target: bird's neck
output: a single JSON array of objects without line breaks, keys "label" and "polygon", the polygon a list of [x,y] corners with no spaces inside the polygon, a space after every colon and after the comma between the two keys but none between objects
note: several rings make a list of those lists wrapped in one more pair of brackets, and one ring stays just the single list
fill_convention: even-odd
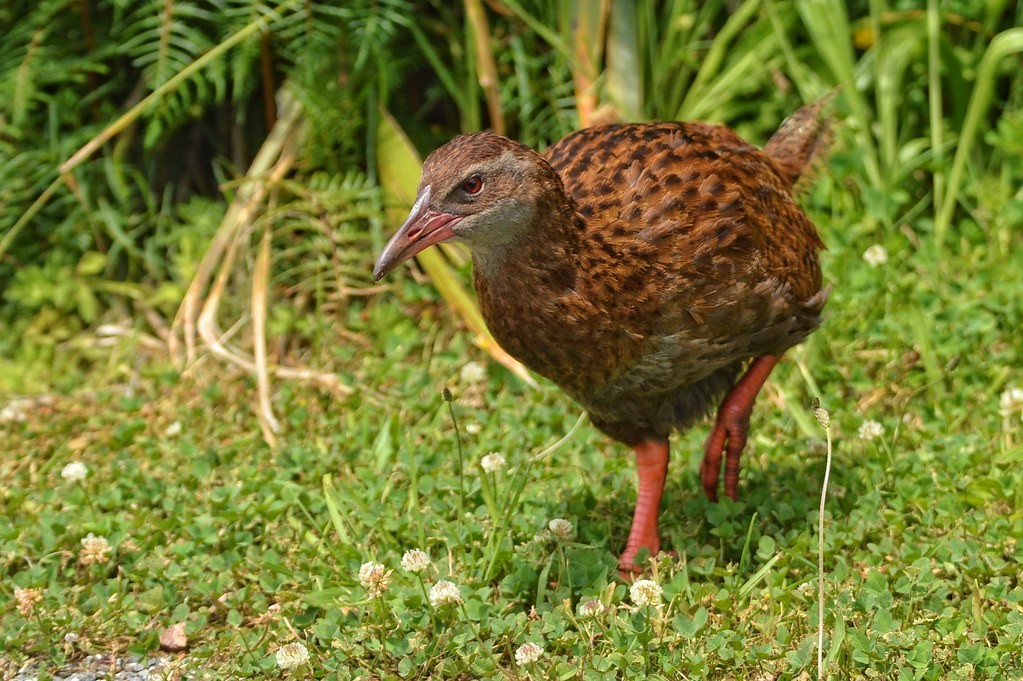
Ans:
[{"label": "bird's neck", "polygon": [[568,197],[560,197],[559,201],[539,207],[533,216],[532,224],[522,230],[517,238],[492,248],[472,248],[474,271],[478,289],[485,286],[495,293],[506,291],[529,296],[531,291],[554,290],[572,287],[578,267],[579,248],[584,225]]},{"label": "bird's neck", "polygon": [[558,372],[564,363],[556,361],[555,347],[579,347],[580,338],[573,336],[583,327],[568,322],[583,315],[577,308],[582,302],[576,291],[583,223],[570,205],[562,210],[538,212],[536,221],[528,231],[529,238],[519,240],[515,247],[500,251],[473,249],[474,277],[481,312],[488,328],[501,347],[532,370],[555,380],[567,389],[574,384]]}]

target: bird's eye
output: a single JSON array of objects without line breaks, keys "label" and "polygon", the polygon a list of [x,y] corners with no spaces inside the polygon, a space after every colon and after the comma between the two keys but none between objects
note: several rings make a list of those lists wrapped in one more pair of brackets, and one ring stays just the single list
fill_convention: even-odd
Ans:
[{"label": "bird's eye", "polygon": [[483,189],[483,179],[478,175],[473,175],[463,182],[462,188],[465,193],[472,195],[478,194]]}]

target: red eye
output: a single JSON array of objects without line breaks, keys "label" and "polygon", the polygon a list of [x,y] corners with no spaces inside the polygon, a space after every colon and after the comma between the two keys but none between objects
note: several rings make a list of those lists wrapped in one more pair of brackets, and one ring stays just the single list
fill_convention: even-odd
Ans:
[{"label": "red eye", "polygon": [[462,189],[468,194],[473,195],[479,193],[483,187],[483,180],[477,175],[473,175],[463,182]]}]

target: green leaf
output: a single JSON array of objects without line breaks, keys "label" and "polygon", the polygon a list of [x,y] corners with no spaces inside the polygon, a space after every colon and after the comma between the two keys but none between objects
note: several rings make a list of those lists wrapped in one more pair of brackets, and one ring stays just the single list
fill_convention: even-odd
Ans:
[{"label": "green leaf", "polygon": [[825,662],[825,668],[831,665],[837,658],[840,652],[845,639],[845,635],[846,631],[844,618],[840,616],[835,618],[834,629],[831,635],[830,647]]},{"label": "green leaf", "polygon": [[622,120],[629,121],[642,120],[644,103],[643,76],[641,65],[641,53],[638,40],[637,11],[635,3],[613,2],[611,6],[611,19],[609,23],[607,36],[606,79],[608,95],[620,114]]},{"label": "green leaf", "polygon": [[76,267],[76,273],[82,276],[92,276],[97,275],[102,272],[106,265],[107,259],[105,254],[95,251],[88,251],[82,255]]},{"label": "green leaf", "polygon": [[84,282],[80,282],[75,291],[75,297],[78,314],[86,323],[90,323],[95,320],[98,315],[99,307],[99,303],[92,288]]},{"label": "green leaf", "polygon": [[925,669],[929,667],[933,658],[933,642],[929,640],[922,640],[911,650],[907,656],[907,660],[911,666],[917,669]]},{"label": "green leaf", "polygon": [[342,511],[337,501],[338,496],[332,482],[330,474],[325,474],[322,479],[323,492],[325,501],[332,524],[340,539],[345,544],[352,544],[347,527],[347,523],[342,516]]},{"label": "green leaf", "polygon": [[709,618],[708,610],[701,606],[691,618],[680,615],[675,617],[672,622],[673,628],[681,635],[686,638],[692,638],[705,626]]},{"label": "green leaf", "polygon": [[378,474],[383,474],[392,464],[395,450],[392,442],[391,431],[391,420],[386,420],[382,422],[372,448],[373,458],[375,462],[375,469]]}]

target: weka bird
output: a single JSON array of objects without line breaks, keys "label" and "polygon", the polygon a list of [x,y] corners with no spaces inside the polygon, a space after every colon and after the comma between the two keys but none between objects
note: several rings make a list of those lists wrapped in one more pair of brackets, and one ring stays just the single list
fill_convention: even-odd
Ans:
[{"label": "weka bird", "polygon": [[501,346],[528,367],[555,382],[589,412],[592,422],[608,435],[634,448],[638,467],[638,497],[629,538],[618,565],[625,572],[638,570],[634,560],[641,548],[659,552],[658,513],[668,464],[670,431],[688,427],[721,401],[716,421],[706,444],[701,476],[706,495],[715,500],[723,455],[725,495],[736,498],[739,464],[756,395],[782,354],[817,328],[825,301],[817,253],[823,246],[814,226],[792,198],[793,185],[822,145],[827,123],[820,103],[803,107],[780,127],[762,152],[725,127],[701,123],[608,124],[572,133],[540,154],[505,137],[485,132],[457,137],[428,156],[412,213],[386,246],[373,271],[376,280],[430,245],[449,239],[467,244],[473,257],[475,284],[485,322]]}]

